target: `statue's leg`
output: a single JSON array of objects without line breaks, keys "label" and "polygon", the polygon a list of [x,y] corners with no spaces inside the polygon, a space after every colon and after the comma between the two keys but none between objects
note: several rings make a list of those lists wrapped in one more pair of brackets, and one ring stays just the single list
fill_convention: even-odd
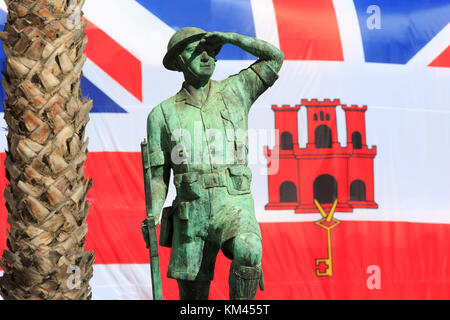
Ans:
[{"label": "statue's leg", "polygon": [[223,248],[224,254],[232,259],[230,270],[229,280],[230,300],[253,300],[255,296],[259,284],[262,279],[262,270],[261,266],[262,250],[262,245],[260,237],[252,233],[243,233],[229,240],[225,243]]},{"label": "statue's leg", "polygon": [[210,285],[211,281],[201,281],[177,280],[178,285],[179,289],[180,300],[208,300]]}]

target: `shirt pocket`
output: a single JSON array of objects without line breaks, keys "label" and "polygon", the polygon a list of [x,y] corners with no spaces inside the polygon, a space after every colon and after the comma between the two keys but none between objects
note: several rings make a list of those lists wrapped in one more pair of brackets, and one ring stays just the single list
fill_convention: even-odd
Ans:
[{"label": "shirt pocket", "polygon": [[235,165],[237,166],[232,166],[227,169],[227,189],[230,195],[235,195],[246,194],[250,193],[250,190],[252,175],[250,168],[240,165]]}]

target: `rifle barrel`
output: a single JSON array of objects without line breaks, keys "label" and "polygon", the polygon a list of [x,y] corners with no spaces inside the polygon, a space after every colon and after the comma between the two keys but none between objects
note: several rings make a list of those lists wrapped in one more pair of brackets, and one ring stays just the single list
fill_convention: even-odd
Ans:
[{"label": "rifle barrel", "polygon": [[153,300],[163,300],[162,292],[162,288],[160,268],[157,238],[155,217],[152,208],[151,166],[149,160],[148,143],[145,139],[141,144],[141,150],[143,170],[144,180],[144,185],[146,209],[146,219],[149,237],[148,241],[149,245],[150,267],[152,283]]}]

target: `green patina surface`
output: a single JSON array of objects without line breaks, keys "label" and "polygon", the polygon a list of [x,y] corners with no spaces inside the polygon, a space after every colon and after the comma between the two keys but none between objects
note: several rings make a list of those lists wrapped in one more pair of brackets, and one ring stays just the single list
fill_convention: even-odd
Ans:
[{"label": "green patina surface", "polygon": [[[232,259],[229,282],[231,299],[253,299],[258,285],[263,286],[261,262],[262,252],[260,229],[255,217],[253,199],[250,191],[251,175],[247,158],[248,148],[247,127],[249,111],[252,104],[278,78],[277,74],[281,67],[284,55],[280,50],[265,41],[233,33],[207,32],[197,28],[184,28],[177,31],[169,41],[168,50],[163,62],[166,69],[183,72],[185,80],[180,91],[154,108],[148,116],[147,131],[149,146],[149,160],[151,169],[152,211],[159,215],[166,199],[171,169],[173,173],[177,195],[171,207],[164,209],[161,224],[160,244],[172,247],[168,272],[169,277],[178,279],[181,299],[207,299],[217,253],[221,249],[226,256]],[[238,46],[259,59],[249,67],[222,81],[210,80],[215,68],[215,56],[226,43]]]}]

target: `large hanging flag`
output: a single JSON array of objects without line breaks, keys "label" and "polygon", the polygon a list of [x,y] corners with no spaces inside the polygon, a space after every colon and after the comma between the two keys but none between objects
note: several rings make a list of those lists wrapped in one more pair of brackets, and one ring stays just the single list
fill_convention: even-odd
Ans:
[{"label": "large hanging flag", "polygon": [[[148,255],[140,230],[140,224],[145,216],[144,190],[139,143],[146,137],[146,118],[152,108],[178,91],[183,80],[182,74],[163,69],[162,62],[169,38],[179,28],[193,26],[212,31],[236,32],[270,41],[285,53],[285,61],[275,85],[257,100],[249,114],[249,165],[253,172],[252,190],[257,218],[262,231],[265,290],[257,292],[256,299],[450,299],[450,168],[448,164],[450,145],[450,5],[447,0],[196,0],[195,4],[182,0],[86,0],[84,16],[87,21],[87,59],[81,84],[83,94],[93,99],[94,105],[86,134],[89,138],[89,152],[84,175],[93,178],[94,184],[87,197],[92,205],[88,219],[87,250],[95,250],[94,276],[91,281],[94,299],[151,299],[151,289]],[[214,80],[221,80],[250,65],[256,58],[232,45],[225,45],[219,55]],[[227,299],[230,261],[219,252],[210,299]],[[176,280],[166,278],[170,249],[160,248],[164,299],[178,299]],[[7,209],[0,209],[0,249],[6,248]],[[6,23],[6,5],[0,0],[0,23]],[[169,205],[176,195],[172,184],[165,204]],[[0,181],[2,190],[7,181],[1,168]],[[0,142],[1,150],[8,149],[4,137]],[[1,67],[5,70],[5,55],[1,53]]]}]

